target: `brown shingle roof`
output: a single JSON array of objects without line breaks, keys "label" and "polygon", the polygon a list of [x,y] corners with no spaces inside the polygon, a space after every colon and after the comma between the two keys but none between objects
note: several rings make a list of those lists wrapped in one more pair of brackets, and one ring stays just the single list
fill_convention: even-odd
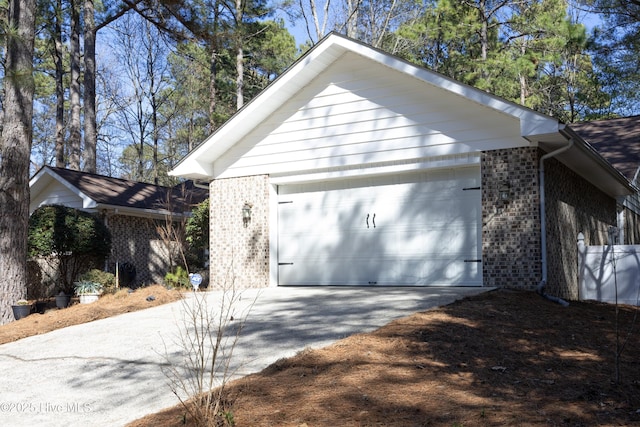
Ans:
[{"label": "brown shingle roof", "polygon": [[195,187],[190,181],[172,188],[128,180],[61,168],[46,166],[51,170],[100,205],[107,205],[150,210],[170,210],[174,212],[190,211],[192,206],[208,198],[208,190]]},{"label": "brown shingle roof", "polygon": [[634,116],[630,117],[602,120],[572,124],[568,126],[571,129],[597,150],[603,157],[624,175],[632,183],[637,170],[640,165],[640,116]]}]

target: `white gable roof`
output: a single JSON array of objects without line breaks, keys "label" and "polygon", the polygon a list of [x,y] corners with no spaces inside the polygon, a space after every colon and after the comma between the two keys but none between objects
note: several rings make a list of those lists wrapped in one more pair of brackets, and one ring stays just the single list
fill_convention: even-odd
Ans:
[{"label": "white gable roof", "polygon": [[207,179],[259,174],[284,175],[304,171],[309,172],[396,162],[417,162],[421,159],[477,152],[484,150],[524,146],[542,141],[555,142],[562,138],[558,132],[563,126],[554,119],[412,64],[371,47],[336,34],[330,34],[181,161],[170,174],[197,179]]}]

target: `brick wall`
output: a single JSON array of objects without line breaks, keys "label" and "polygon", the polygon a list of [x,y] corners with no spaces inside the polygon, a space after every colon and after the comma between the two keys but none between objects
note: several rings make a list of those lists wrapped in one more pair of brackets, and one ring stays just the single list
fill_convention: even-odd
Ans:
[{"label": "brick wall", "polygon": [[[519,148],[484,152],[481,158],[483,235],[483,277],[485,286],[496,286],[534,290],[542,278],[540,245],[541,239],[539,204],[539,159],[544,153],[537,148]],[[578,299],[576,235],[580,232],[585,234],[587,244],[599,245],[606,243],[608,226],[616,224],[616,201],[599,190],[558,161],[553,158],[545,161],[545,193],[547,236],[547,293],[567,299]],[[511,200],[505,205],[499,199],[499,188],[505,183],[510,186]]]},{"label": "brick wall", "polygon": [[[483,152],[481,156],[482,228],[483,285],[534,290],[542,278],[539,176],[539,159],[544,153],[536,147],[520,148]],[[251,176],[239,178],[216,180],[211,183],[211,231],[210,271],[212,287],[221,287],[232,282],[239,287],[265,287],[269,285],[269,181],[267,176]],[[601,192],[555,159],[545,161],[546,177],[546,197],[548,282],[547,290],[550,294],[569,299],[577,299],[577,264],[576,237],[579,231],[585,234],[588,244],[603,244],[606,240],[608,226],[616,224],[616,200]],[[246,201],[252,204],[252,220],[245,228],[242,218],[242,208]],[[506,184],[509,188],[510,200],[504,204],[500,199],[500,188]]]},{"label": "brick wall", "polygon": [[[540,229],[538,167],[538,148],[520,148],[483,152],[481,158],[482,204],[482,252],[484,285],[534,290],[541,277]],[[504,204],[499,197],[500,187],[506,184],[510,189],[511,200]]]},{"label": "brick wall", "polygon": [[586,181],[558,161],[552,158],[545,161],[545,192],[547,223],[548,280],[547,293],[571,300],[578,299],[577,266],[578,262],[576,244],[577,233],[582,232],[585,236],[585,245],[602,245],[607,243],[607,233],[609,226],[616,226],[616,200],[608,196]]},{"label": "brick wall", "polygon": [[[241,288],[268,287],[269,281],[269,177],[263,175],[215,180],[210,184],[210,286],[214,288],[228,287],[232,285]],[[251,221],[245,225],[243,221],[242,208],[246,202],[252,205]]]},{"label": "brick wall", "polygon": [[[119,215],[108,215],[107,224],[112,236],[112,254],[107,263],[107,271],[115,273],[116,261],[120,264],[127,262],[133,264],[136,269],[135,285],[142,285],[164,283],[164,277],[171,267],[169,249],[157,231],[157,226],[166,224],[163,220],[158,221],[148,218]],[[171,245],[174,251],[173,255],[175,260],[175,245]]]}]

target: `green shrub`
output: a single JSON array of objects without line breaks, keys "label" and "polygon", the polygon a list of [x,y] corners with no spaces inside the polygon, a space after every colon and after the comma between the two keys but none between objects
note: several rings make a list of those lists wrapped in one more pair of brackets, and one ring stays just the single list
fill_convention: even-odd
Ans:
[{"label": "green shrub", "polygon": [[41,207],[34,211],[29,220],[28,249],[30,257],[43,257],[55,260],[58,273],[58,288],[68,294],[73,293],[74,289],[73,283],[81,272],[101,265],[111,252],[111,235],[105,224],[98,216],[72,208],[59,205],[50,205]]},{"label": "green shrub", "polygon": [[81,281],[74,282],[76,296],[77,295],[96,294],[102,293],[103,290],[102,283],[84,280]]},{"label": "green shrub", "polygon": [[205,262],[204,255],[205,250],[209,250],[209,199],[206,199],[195,207],[190,218],[187,220],[185,228],[187,246],[187,250],[185,256],[190,268],[202,268]]},{"label": "green shrub", "polygon": [[99,269],[93,269],[84,273],[79,277],[79,281],[96,282],[101,284],[104,293],[116,293],[116,288],[115,275],[109,272],[103,271]]},{"label": "green shrub", "polygon": [[174,272],[168,272],[165,276],[164,281],[165,279],[165,285],[168,286],[187,288],[191,287],[187,271],[181,267],[179,265]]}]

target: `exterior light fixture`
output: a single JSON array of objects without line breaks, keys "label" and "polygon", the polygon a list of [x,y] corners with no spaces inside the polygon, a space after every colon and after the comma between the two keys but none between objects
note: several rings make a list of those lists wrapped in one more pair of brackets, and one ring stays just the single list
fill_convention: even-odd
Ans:
[{"label": "exterior light fixture", "polygon": [[511,189],[510,185],[506,182],[504,182],[499,188],[499,198],[502,203],[505,204],[509,203],[511,199]]},{"label": "exterior light fixture", "polygon": [[242,209],[242,215],[244,227],[247,227],[248,223],[251,221],[252,209],[252,205],[246,202],[245,203]]}]

